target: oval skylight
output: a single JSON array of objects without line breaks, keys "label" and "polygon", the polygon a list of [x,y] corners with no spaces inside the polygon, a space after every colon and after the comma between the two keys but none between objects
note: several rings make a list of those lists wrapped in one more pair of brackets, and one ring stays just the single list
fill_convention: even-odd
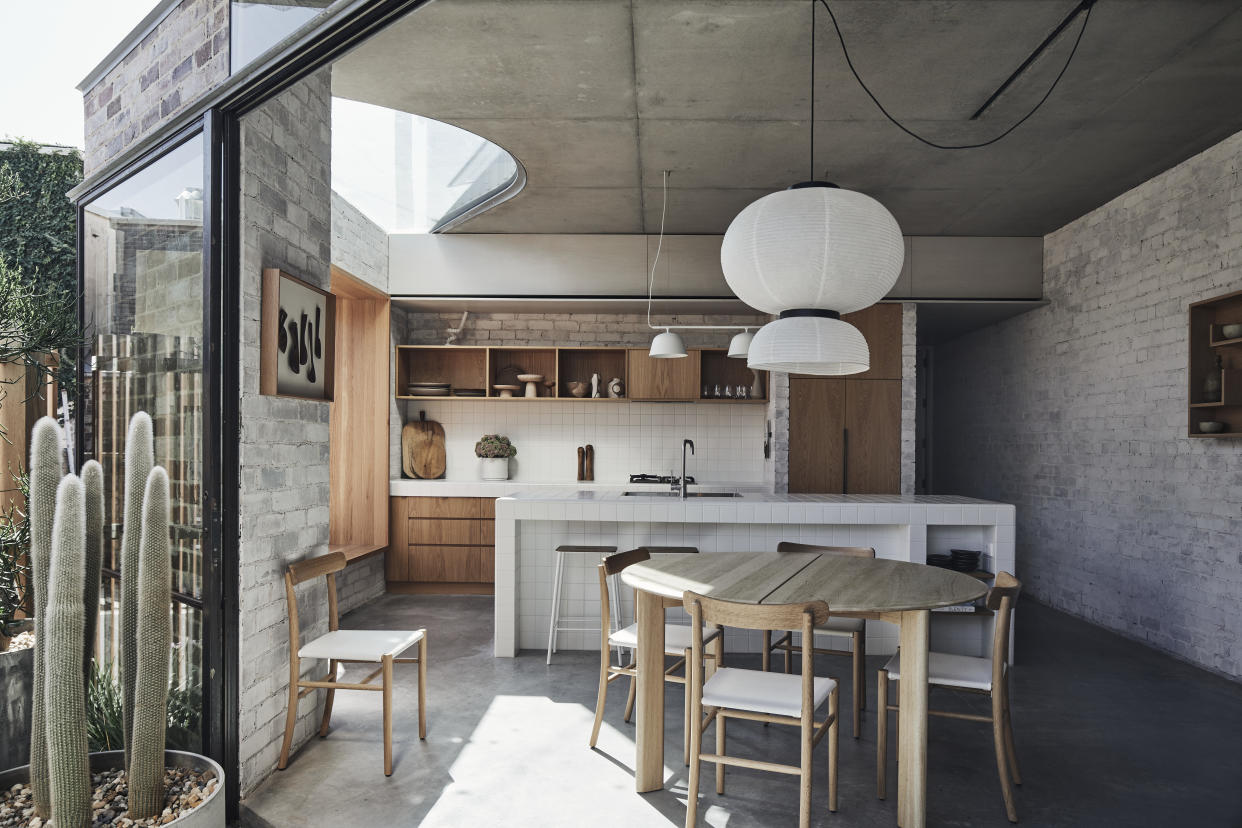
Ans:
[{"label": "oval skylight", "polygon": [[519,182],[521,175],[519,163],[501,147],[473,133],[433,119],[334,96],[332,100],[332,188],[388,233],[427,233],[437,231],[462,216],[496,199]]}]

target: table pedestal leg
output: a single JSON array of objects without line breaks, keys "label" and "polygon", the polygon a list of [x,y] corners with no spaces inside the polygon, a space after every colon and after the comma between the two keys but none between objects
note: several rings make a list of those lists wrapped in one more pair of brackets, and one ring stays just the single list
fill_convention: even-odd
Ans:
[{"label": "table pedestal leg", "polygon": [[900,634],[901,668],[899,685],[898,808],[898,825],[902,828],[925,828],[928,685],[929,614],[927,610],[902,612]]},{"label": "table pedestal leg", "polygon": [[664,771],[664,660],[665,636],[663,600],[660,596],[640,590],[637,594],[636,613],[638,632],[636,711],[636,790],[640,793],[662,790]]}]

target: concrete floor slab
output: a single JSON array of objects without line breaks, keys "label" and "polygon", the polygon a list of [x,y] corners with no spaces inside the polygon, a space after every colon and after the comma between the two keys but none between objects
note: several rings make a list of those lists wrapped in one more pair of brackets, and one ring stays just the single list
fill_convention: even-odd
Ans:
[{"label": "concrete floor slab", "polygon": [[[397,672],[394,776],[383,777],[379,699],[369,693],[338,693],[331,733],[301,749],[285,772],[275,773],[243,802],[243,824],[261,826],[666,826],[683,824],[687,774],[681,762],[682,688],[668,686],[665,791],[641,796],[633,791],[634,727],[622,721],[625,684],[614,684],[597,750],[587,748],[598,676],[596,655],[560,652],[547,667],[542,653],[526,652],[514,660],[491,657],[491,597],[386,596],[345,617],[344,627],[429,628],[429,728],[426,742],[417,739],[415,672]],[[1022,603],[1013,701],[1017,748],[1025,783],[1016,793],[1019,816],[1024,826],[1221,826],[1242,824],[1242,760],[1234,736],[1242,729],[1242,687],[1043,606]],[[934,718],[929,734],[929,826],[1006,826],[987,726]],[[895,794],[882,802],[875,798],[875,717],[868,712],[859,742],[842,731],[839,814],[827,813],[826,746],[818,747],[812,823],[817,826],[895,826]],[[726,796],[715,795],[706,767],[700,810],[703,825],[733,828],[797,824],[797,778],[730,768]],[[793,729],[736,722],[729,727],[729,750],[779,761],[797,761],[797,737]],[[933,707],[986,713],[986,700],[933,690]],[[816,672],[848,676],[847,660],[821,656]],[[869,700],[874,708],[874,673],[884,659],[868,664]],[[849,710],[849,681],[842,683],[842,710]],[[890,767],[890,792],[895,790],[895,765]]]}]

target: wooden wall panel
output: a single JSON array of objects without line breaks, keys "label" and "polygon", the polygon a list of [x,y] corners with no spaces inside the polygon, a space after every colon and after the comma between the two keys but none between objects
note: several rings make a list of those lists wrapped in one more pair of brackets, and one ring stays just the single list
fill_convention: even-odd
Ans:
[{"label": "wooden wall panel", "polygon": [[853,494],[900,494],[901,386],[900,380],[848,380],[846,395],[846,427],[849,433],[848,450],[848,493]]},{"label": "wooden wall panel", "polygon": [[791,376],[789,380],[790,409],[789,493],[807,493],[838,494],[843,492],[843,431],[845,427],[845,403],[846,385],[843,379]]}]

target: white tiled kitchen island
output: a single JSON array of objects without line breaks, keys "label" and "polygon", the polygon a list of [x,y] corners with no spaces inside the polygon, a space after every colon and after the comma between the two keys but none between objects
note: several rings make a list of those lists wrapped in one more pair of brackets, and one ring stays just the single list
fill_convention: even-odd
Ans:
[{"label": "white tiled kitchen island", "polygon": [[[738,497],[677,499],[672,497],[626,496],[622,492],[561,488],[513,494],[496,501],[495,592],[495,656],[512,657],[521,649],[546,648],[556,547],[563,544],[615,546],[619,552],[643,545],[695,546],[704,554],[731,551],[773,551],[780,541],[874,547],[879,558],[925,563],[928,555],[956,548],[982,551],[981,567],[991,572],[1015,570],[1014,505],[951,496],[744,494]],[[989,615],[936,613],[931,631],[932,649],[986,656],[992,623]],[[594,560],[568,556],[562,595],[562,615],[599,618],[598,584]],[[870,654],[894,653],[897,645],[897,628],[883,622],[868,623],[867,647]],[[591,650],[599,647],[598,632],[561,632],[557,648]],[[760,634],[730,631],[728,647],[734,651],[759,651]],[[622,589],[623,623],[633,618],[632,594]]]}]

